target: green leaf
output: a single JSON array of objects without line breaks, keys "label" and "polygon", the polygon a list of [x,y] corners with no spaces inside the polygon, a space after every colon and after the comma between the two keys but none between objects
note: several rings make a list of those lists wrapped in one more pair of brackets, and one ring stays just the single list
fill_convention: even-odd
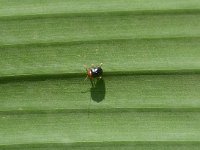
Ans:
[{"label": "green leaf", "polygon": [[[60,0],[56,1],[50,0],[42,0],[28,1],[24,0],[12,1],[0,0],[0,136],[0,149],[101,149],[136,149],[140,150],[149,149],[179,149],[183,150],[190,149],[199,149],[200,143],[200,49],[200,1],[196,0],[187,1],[161,0],[150,1],[146,0],[104,0],[100,1],[94,0]],[[89,66],[93,64],[98,65],[103,62],[104,75],[102,80],[94,80],[96,87],[92,87],[89,80],[84,81],[86,74],[83,64]]]}]

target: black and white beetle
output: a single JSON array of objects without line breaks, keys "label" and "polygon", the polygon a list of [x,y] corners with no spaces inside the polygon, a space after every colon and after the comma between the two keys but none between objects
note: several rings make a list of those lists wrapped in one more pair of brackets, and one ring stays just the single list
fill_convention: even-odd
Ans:
[{"label": "black and white beetle", "polygon": [[91,79],[97,78],[101,79],[103,74],[103,69],[101,68],[102,64],[102,63],[98,66],[91,65],[93,66],[90,68],[85,67],[87,72],[87,77],[89,77]]}]

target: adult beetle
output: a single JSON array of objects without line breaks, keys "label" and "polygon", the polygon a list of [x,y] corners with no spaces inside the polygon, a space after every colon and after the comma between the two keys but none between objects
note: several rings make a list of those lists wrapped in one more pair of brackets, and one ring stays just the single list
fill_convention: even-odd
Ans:
[{"label": "adult beetle", "polygon": [[91,80],[92,87],[95,87],[96,82],[94,81],[95,77],[97,80],[102,79],[103,71],[102,67],[101,69],[102,64],[102,62],[100,65],[96,66],[93,65],[89,68],[86,67],[86,64],[85,67],[86,70],[87,74],[86,80],[89,76],[90,82]]},{"label": "adult beetle", "polygon": [[101,68],[102,64],[102,62],[100,65],[96,66],[93,65],[89,68],[88,68],[85,66],[87,73],[87,77],[89,77],[91,79],[97,78],[101,79],[103,74],[103,69]]}]

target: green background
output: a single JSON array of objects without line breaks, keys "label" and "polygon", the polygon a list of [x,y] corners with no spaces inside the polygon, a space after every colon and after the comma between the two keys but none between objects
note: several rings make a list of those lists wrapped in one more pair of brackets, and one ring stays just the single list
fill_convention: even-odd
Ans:
[{"label": "green background", "polygon": [[[74,1],[68,0],[10,0],[0,0],[0,149],[103,149],[135,149],[139,150],[160,149],[194,150],[200,148],[200,0],[153,0],[78,0]],[[103,63],[105,88],[103,84],[92,92],[90,80],[84,81],[86,74],[83,65],[99,64]],[[99,102],[95,102],[95,96],[106,97]]]}]

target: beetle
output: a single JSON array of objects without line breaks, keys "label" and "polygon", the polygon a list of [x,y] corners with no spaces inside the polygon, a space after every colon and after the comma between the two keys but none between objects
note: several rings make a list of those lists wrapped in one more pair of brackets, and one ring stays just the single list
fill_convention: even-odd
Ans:
[{"label": "beetle", "polygon": [[101,79],[103,74],[103,69],[101,68],[102,64],[102,62],[100,65],[96,66],[93,65],[89,68],[88,68],[85,66],[87,74],[87,77],[85,78],[89,77],[91,79],[98,78],[96,79]]},{"label": "beetle", "polygon": [[103,74],[103,69],[101,68],[102,64],[102,62],[100,65],[96,66],[93,65],[89,68],[88,68],[85,66],[87,73],[87,77],[89,77],[91,79],[97,78],[101,79]]}]

